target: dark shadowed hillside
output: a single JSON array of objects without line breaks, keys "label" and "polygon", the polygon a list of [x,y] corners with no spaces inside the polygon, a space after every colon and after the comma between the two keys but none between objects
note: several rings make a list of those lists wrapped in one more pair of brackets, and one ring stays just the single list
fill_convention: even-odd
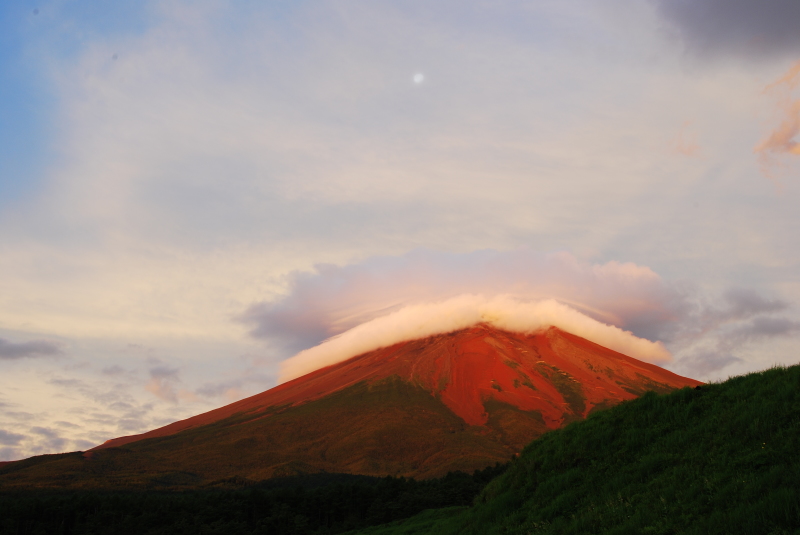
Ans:
[{"label": "dark shadowed hillside", "polygon": [[800,365],[787,368],[777,368],[694,389],[687,388],[667,395],[648,394],[548,434],[530,444],[508,471],[488,485],[472,508],[427,512],[397,525],[372,528],[359,533],[382,534],[419,533],[463,534],[519,533],[564,534],[610,533],[769,534],[800,533]]}]

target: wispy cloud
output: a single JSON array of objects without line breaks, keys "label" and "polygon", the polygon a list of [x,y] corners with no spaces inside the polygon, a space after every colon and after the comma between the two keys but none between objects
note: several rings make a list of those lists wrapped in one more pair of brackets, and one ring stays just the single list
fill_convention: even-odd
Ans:
[{"label": "wispy cloud", "polygon": [[736,288],[729,290],[716,300],[699,304],[682,320],[670,346],[681,355],[675,366],[685,373],[704,378],[717,374],[729,366],[745,364],[745,360],[739,355],[759,343],[774,341],[800,335],[800,322],[785,316],[791,309],[789,302],[778,299],[769,299],[749,289]]},{"label": "wispy cloud", "polygon": [[164,365],[159,365],[149,369],[150,379],[145,386],[146,390],[162,400],[173,404],[177,404],[181,401],[188,402],[193,402],[200,401],[196,393],[186,388],[178,388],[178,384],[182,382],[179,376],[179,369]]},{"label": "wispy cloud", "polygon": [[32,358],[61,355],[62,352],[58,344],[45,340],[35,340],[16,343],[0,338],[0,360],[13,360],[25,358]]},{"label": "wispy cloud", "polygon": [[688,310],[682,320],[676,324],[671,339],[680,344],[689,344],[702,338],[729,325],[751,320],[763,314],[771,314],[787,311],[789,307],[789,303],[780,299],[773,299],[767,298],[751,289],[741,288],[731,288],[724,292],[721,297],[695,302],[694,306]]},{"label": "wispy cloud", "polygon": [[196,389],[195,393],[200,396],[213,398],[217,397],[221,397],[226,400],[233,401],[240,399],[244,396],[243,387],[246,383],[245,379],[232,379],[223,381],[205,383]]},{"label": "wispy cloud", "polygon": [[800,156],[800,143],[796,139],[800,133],[800,98],[796,98],[792,93],[800,83],[800,62],[798,62],[781,78],[764,89],[764,93],[776,96],[779,115],[779,123],[767,137],[754,148],[754,152],[758,154],[763,174],[772,180],[776,180],[776,157],[782,155],[793,155]]},{"label": "wispy cloud", "polygon": [[179,382],[178,369],[165,366],[158,366],[150,369],[150,381],[146,384],[145,389],[164,401],[168,401],[174,403],[178,403],[178,395],[175,384]]},{"label": "wispy cloud", "polygon": [[731,331],[727,338],[727,347],[732,348],[742,344],[768,338],[785,337],[794,335],[800,332],[800,322],[781,317],[759,316]]},{"label": "wispy cloud", "polygon": [[697,142],[696,135],[691,129],[691,121],[687,121],[682,124],[678,134],[669,145],[673,153],[688,157],[696,157],[700,155],[701,151],[700,147]]},{"label": "wispy cloud", "polygon": [[0,461],[11,461],[20,459],[23,455],[22,450],[16,448],[4,447],[0,447]]},{"label": "wispy cloud", "polygon": [[117,376],[125,373],[125,369],[118,365],[110,365],[112,366],[107,366],[101,369],[101,374],[109,376]]},{"label": "wispy cloud", "polygon": [[732,365],[742,363],[743,359],[735,356],[729,351],[720,350],[720,348],[709,350],[704,350],[693,352],[684,356],[681,360],[685,368],[691,371],[693,378],[702,379],[719,372]]},{"label": "wispy cloud", "polygon": [[19,434],[0,429],[0,444],[7,446],[15,446],[19,444],[25,437]]},{"label": "wispy cloud", "polygon": [[61,436],[59,431],[50,428],[35,426],[30,429],[30,432],[41,437],[38,442],[37,447],[40,451],[65,451],[68,445],[71,441]]}]

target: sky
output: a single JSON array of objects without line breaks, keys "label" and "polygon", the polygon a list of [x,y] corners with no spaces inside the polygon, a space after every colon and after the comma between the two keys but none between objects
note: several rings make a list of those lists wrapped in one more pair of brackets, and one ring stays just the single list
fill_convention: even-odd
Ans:
[{"label": "sky", "polygon": [[465,317],[509,317],[549,310],[659,351],[659,365],[704,382],[800,361],[800,37],[800,4],[794,0],[421,1],[135,1],[15,0],[0,4],[0,461],[89,448],[111,438],[145,431],[274,387],[318,344],[329,347],[367,330],[372,344],[391,325],[411,331],[447,310]]}]

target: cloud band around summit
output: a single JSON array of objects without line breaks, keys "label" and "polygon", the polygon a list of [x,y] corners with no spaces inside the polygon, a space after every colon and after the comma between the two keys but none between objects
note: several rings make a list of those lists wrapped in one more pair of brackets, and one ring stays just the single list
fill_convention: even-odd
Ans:
[{"label": "cloud band around summit", "polygon": [[552,299],[538,302],[524,302],[507,295],[489,298],[478,295],[462,295],[442,302],[411,305],[389,314],[369,321],[328,340],[317,346],[303,351],[282,363],[280,381],[284,382],[369,351],[392,345],[399,342],[452,332],[481,323],[486,323],[511,332],[534,333],[554,326],[629,356],[653,363],[666,363],[672,358],[662,343],[639,338],[627,331],[602,323]]},{"label": "cloud band around summit", "polygon": [[681,293],[649,268],[628,262],[591,263],[580,260],[568,252],[543,253],[522,248],[509,251],[481,250],[468,253],[446,253],[420,249],[398,257],[373,257],[348,266],[319,265],[314,272],[296,272],[289,277],[287,295],[275,301],[253,304],[238,319],[250,327],[252,336],[280,342],[291,353],[305,349],[371,320],[410,305],[443,301],[466,293],[486,296],[513,295],[525,301],[557,300],[599,321],[626,329],[641,337],[658,339],[687,305]]},{"label": "cloud band around summit", "polygon": [[[447,253],[420,249],[401,256],[375,256],[347,266],[320,265],[313,271],[296,271],[287,278],[287,293],[273,301],[253,304],[237,317],[250,328],[251,337],[266,340],[274,351],[290,359],[283,364],[282,380],[363,352],[400,341],[466,327],[490,317],[508,317],[513,310],[521,314],[521,324],[508,330],[535,330],[533,304],[551,301],[559,305],[559,318],[580,316],[582,320],[561,327],[630,356],[661,363],[685,375],[714,373],[742,359],[737,356],[755,341],[780,340],[797,332],[788,314],[790,303],[745,287],[731,287],[719,293],[705,293],[689,282],[665,280],[648,267],[629,262],[591,263],[566,252],[544,253],[522,248],[508,251],[483,250],[466,253]],[[413,314],[432,314],[437,310],[448,318],[431,318],[431,324],[419,325]],[[676,359],[669,363],[657,349],[654,354],[651,340],[664,344]],[[626,331],[641,343],[623,344],[617,335]],[[613,336],[596,337],[598,332],[618,332]],[[343,340],[350,340],[355,347],[345,348]],[[387,332],[396,328],[398,335]]]}]

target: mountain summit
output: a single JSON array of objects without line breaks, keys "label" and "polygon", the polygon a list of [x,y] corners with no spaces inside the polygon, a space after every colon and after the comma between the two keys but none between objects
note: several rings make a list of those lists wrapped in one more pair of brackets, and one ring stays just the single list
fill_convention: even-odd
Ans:
[{"label": "mountain summit", "polygon": [[453,470],[471,470],[507,460],[543,433],[650,390],[661,392],[703,384],[619,353],[553,327],[535,334],[512,333],[482,323],[470,328],[377,349],[318,370],[236,403],[139,435],[114,438],[84,454],[55,461],[71,465],[73,483],[94,477],[97,485],[200,485],[234,477],[256,481],[278,476],[326,471],[373,475],[438,476]]}]

